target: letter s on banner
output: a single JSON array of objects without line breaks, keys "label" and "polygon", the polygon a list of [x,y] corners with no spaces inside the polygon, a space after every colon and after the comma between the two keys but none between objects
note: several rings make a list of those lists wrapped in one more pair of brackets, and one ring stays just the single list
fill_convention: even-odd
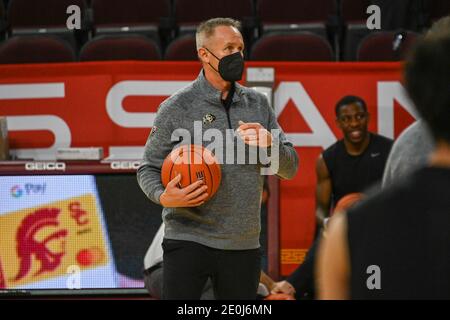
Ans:
[{"label": "letter s on banner", "polygon": [[[17,116],[7,116],[8,128],[11,131],[46,130],[52,132],[55,138],[54,144],[48,148],[38,148],[16,149],[11,150],[11,153],[21,158],[33,158],[37,160],[41,160],[54,159],[57,147],[69,147],[71,143],[71,132],[66,122],[60,117],[53,115]],[[42,83],[22,84],[0,85],[0,99],[30,99],[65,98],[65,84],[62,82],[56,82],[54,83]]]},{"label": "letter s on banner", "polygon": [[170,96],[175,92],[188,85],[191,81],[121,81],[112,86],[107,95],[106,100],[106,110],[111,120],[119,126],[129,128],[148,128],[152,126],[156,115],[154,112],[128,112],[124,110],[122,103],[127,96]]},{"label": "letter s on banner", "polygon": [[[112,86],[109,91],[106,98],[106,111],[112,121],[119,126],[127,128],[148,128],[152,127],[156,116],[156,112],[129,112],[125,111],[122,104],[124,99],[128,96],[169,96],[188,85],[191,81],[121,81]],[[110,146],[109,151],[110,157],[126,159],[130,158],[141,159],[143,155],[143,146]]]},{"label": "letter s on banner", "polygon": [[57,148],[62,147],[69,147],[71,143],[71,132],[66,122],[60,117],[52,115],[41,115],[37,116],[8,116],[7,118],[9,130],[14,131],[43,130],[51,131],[55,138],[54,143],[50,148],[28,148],[11,150],[11,153],[16,155],[19,158],[31,158],[37,160],[45,160],[54,159],[56,154]]}]

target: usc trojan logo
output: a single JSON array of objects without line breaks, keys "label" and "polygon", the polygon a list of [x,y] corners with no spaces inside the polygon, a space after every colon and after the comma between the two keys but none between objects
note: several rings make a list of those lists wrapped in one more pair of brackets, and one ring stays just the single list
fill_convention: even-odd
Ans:
[{"label": "usc trojan logo", "polygon": [[52,252],[49,248],[49,242],[55,240],[61,239],[66,237],[68,232],[64,229],[54,232],[47,236],[42,240],[37,239],[38,232],[49,227],[59,227],[59,223],[57,218],[60,213],[60,209],[54,208],[44,208],[36,211],[25,218],[18,229],[16,236],[17,244],[17,251],[20,262],[20,269],[14,280],[17,281],[23,278],[29,273],[32,266],[33,256],[40,262],[40,269],[33,275],[35,276],[47,272],[55,270],[60,264],[61,260],[65,253],[65,249],[58,253]]}]

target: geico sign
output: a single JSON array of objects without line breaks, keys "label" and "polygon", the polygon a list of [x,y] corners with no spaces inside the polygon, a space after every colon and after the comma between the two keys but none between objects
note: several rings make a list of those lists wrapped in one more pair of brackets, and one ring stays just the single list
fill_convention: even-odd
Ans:
[{"label": "geico sign", "polygon": [[139,167],[140,163],[140,161],[114,161],[116,162],[111,162],[110,167],[114,170],[121,170],[132,169],[136,169]]},{"label": "geico sign", "polygon": [[25,170],[32,171],[65,171],[66,169],[66,164],[62,162],[29,162],[25,164]]}]

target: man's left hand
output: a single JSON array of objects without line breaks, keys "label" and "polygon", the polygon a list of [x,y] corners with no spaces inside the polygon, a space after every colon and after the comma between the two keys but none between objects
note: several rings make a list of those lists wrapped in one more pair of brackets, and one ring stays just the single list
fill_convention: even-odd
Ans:
[{"label": "man's left hand", "polygon": [[267,130],[259,123],[244,123],[243,121],[239,121],[239,126],[237,132],[243,141],[247,144],[252,146],[256,146],[266,148],[271,146],[273,141],[271,133]]},{"label": "man's left hand", "polygon": [[295,295],[296,291],[294,287],[288,281],[284,280],[285,281],[276,282],[271,291],[271,294],[279,294],[281,293],[293,296]]}]

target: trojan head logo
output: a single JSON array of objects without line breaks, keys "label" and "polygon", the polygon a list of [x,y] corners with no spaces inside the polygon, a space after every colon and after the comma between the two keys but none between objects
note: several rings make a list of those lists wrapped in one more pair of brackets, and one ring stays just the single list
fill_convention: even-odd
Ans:
[{"label": "trojan head logo", "polygon": [[[25,277],[31,270],[33,261],[33,257],[40,262],[40,269],[33,275],[35,276],[47,272],[55,270],[60,264],[61,260],[65,253],[64,242],[68,230],[61,229],[51,232],[49,231],[60,226],[57,218],[60,213],[60,209],[54,208],[44,208],[36,211],[25,218],[18,229],[16,237],[17,245],[17,251],[20,262],[20,268],[18,273],[14,280],[17,281]],[[55,251],[55,247],[49,248],[55,243],[60,244]]]}]

